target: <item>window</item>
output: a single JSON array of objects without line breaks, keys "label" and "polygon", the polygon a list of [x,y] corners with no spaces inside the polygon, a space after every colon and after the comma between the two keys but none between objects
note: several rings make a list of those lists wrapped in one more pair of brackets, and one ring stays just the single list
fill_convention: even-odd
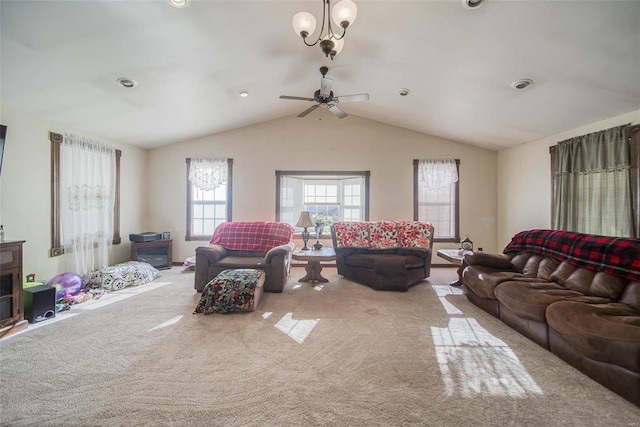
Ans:
[{"label": "window", "polygon": [[430,167],[419,160],[413,160],[414,178],[414,220],[430,222],[434,227],[434,242],[460,242],[459,227],[459,180],[458,175],[460,159],[452,160],[434,159],[430,162],[441,163],[450,161],[450,167],[454,167],[455,177],[441,173],[437,176],[442,180],[439,185],[427,185],[426,178],[420,179],[420,167]]},{"label": "window", "polygon": [[186,240],[210,240],[216,227],[223,222],[231,221],[232,191],[232,171],[233,159],[193,159],[187,158],[187,231]]},{"label": "window", "polygon": [[369,217],[369,171],[354,172],[308,171],[276,171],[276,221],[286,222],[295,226],[301,211],[309,211],[312,216],[316,214],[330,217],[335,221],[341,220],[348,221],[367,221]]},{"label": "window", "polygon": [[[49,256],[53,257],[65,254],[65,250],[62,240],[62,198],[64,193],[61,182],[61,156],[63,139],[63,135],[58,133],[50,132],[51,150],[52,195],[51,200],[51,222],[52,226],[51,241],[51,247],[49,251]],[[121,150],[115,150],[115,185],[113,215],[113,230],[111,244],[121,244],[120,229],[120,168]]]}]

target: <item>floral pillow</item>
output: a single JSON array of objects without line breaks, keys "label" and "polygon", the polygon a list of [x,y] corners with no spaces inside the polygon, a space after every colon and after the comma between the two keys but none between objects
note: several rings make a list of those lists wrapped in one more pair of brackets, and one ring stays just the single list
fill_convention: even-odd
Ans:
[{"label": "floral pillow", "polygon": [[399,226],[400,238],[401,247],[417,247],[425,249],[430,249],[430,243],[433,232],[433,225],[427,222],[407,221]]},{"label": "floral pillow", "polygon": [[369,248],[369,224],[365,222],[350,222],[340,221],[333,225],[336,237],[336,241],[337,247],[354,247]]},{"label": "floral pillow", "polygon": [[378,221],[370,223],[370,247],[376,249],[394,248],[400,246],[398,240],[398,230],[396,222],[388,221]]}]

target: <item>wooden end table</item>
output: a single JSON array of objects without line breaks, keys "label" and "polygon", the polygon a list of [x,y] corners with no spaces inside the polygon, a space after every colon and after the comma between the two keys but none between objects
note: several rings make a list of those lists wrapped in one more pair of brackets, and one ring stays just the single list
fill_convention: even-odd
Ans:
[{"label": "wooden end table", "polygon": [[308,262],[305,268],[307,274],[298,280],[300,282],[316,282],[325,283],[329,281],[321,275],[322,267],[320,263],[322,261],[332,261],[336,260],[335,250],[332,248],[323,248],[320,250],[307,250],[309,251],[295,250],[292,254],[292,258],[295,260]]},{"label": "wooden end table", "polygon": [[[465,253],[471,253],[470,251],[466,251],[466,252],[460,255],[459,250],[455,249],[437,249],[437,255],[442,258],[458,266],[462,265],[464,258]],[[461,286],[462,284],[459,277],[448,285],[453,286]]]}]

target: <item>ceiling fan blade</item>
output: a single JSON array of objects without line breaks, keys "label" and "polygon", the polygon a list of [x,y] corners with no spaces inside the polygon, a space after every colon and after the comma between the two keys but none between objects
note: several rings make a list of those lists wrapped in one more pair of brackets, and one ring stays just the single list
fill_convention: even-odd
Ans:
[{"label": "ceiling fan blade", "polygon": [[327,107],[329,111],[330,111],[339,118],[341,119],[347,116],[347,114],[339,108],[333,104],[329,104]]},{"label": "ceiling fan blade", "polygon": [[315,99],[306,97],[288,96],[282,95],[278,98],[282,99],[299,100],[309,101],[313,101]]},{"label": "ceiling fan blade", "polygon": [[299,114],[297,117],[304,117],[319,107],[319,104],[316,104]]},{"label": "ceiling fan blade", "polygon": [[323,77],[321,80],[321,84],[320,95],[324,97],[329,96],[331,92],[332,88],[333,80],[328,78]]},{"label": "ceiling fan blade", "polygon": [[364,93],[362,94],[358,94],[341,96],[334,98],[335,102],[349,102],[368,101],[369,99],[369,95],[368,93]]}]

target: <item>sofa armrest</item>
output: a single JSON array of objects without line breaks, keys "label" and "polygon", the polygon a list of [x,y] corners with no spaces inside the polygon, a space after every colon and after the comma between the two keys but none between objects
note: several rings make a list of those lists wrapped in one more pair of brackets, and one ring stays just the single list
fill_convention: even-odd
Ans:
[{"label": "sofa armrest", "polygon": [[507,257],[499,254],[492,254],[481,252],[475,252],[471,254],[466,254],[464,257],[464,264],[469,265],[480,265],[489,267],[500,270],[513,270],[514,266]]},{"label": "sofa armrest", "polygon": [[280,255],[288,256],[294,249],[296,245],[292,242],[287,243],[287,244],[274,247],[267,252],[265,256],[265,263],[270,264],[272,259]]},{"label": "sofa armrest", "polygon": [[210,263],[215,262],[227,256],[227,250],[221,246],[214,244],[206,247],[197,247],[195,251],[197,260],[199,255],[203,261],[206,260]]}]

